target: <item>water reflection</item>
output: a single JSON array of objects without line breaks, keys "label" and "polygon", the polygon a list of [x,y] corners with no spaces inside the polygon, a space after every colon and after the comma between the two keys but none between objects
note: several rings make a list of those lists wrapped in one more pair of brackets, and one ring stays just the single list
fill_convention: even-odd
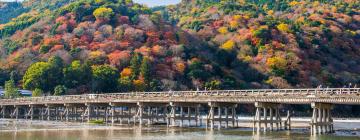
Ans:
[{"label": "water reflection", "polygon": [[204,131],[196,129],[190,130],[171,129],[155,130],[149,129],[145,129],[135,128],[131,130],[127,129],[123,130],[116,129],[96,130],[83,129],[79,130],[51,130],[29,131],[0,132],[0,139],[3,140],[70,140],[113,140],[117,139],[136,140],[179,140],[195,140],[199,139],[206,140],[229,140],[248,139],[257,140],[276,139],[291,140],[295,139],[326,140],[355,140],[360,138],[359,136],[352,136],[354,137],[346,136],[336,136],[332,135],[316,136],[310,136],[306,134],[296,133],[278,132],[266,133],[260,133],[249,131],[241,131],[223,130],[219,131],[215,130],[206,130]]},{"label": "water reflection", "polygon": [[307,129],[297,129],[291,131],[265,132],[253,132],[252,129],[241,128],[239,129],[215,130],[202,128],[168,128],[165,126],[153,126],[149,127],[145,126],[141,127],[137,126],[103,126],[80,124],[67,124],[54,122],[44,125],[44,122],[23,123],[9,122],[0,122],[0,140],[250,140],[268,140],[272,139],[287,140],[307,139],[314,140],[359,140],[360,138],[358,131],[354,136],[352,132],[343,132],[339,131],[335,134],[329,135],[323,135],[311,136]]}]

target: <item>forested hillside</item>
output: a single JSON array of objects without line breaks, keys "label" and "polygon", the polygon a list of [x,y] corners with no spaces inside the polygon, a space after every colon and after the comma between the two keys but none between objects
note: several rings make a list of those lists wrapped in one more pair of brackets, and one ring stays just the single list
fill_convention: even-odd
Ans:
[{"label": "forested hillside", "polygon": [[178,90],[215,89],[315,87],[319,85],[334,87],[341,87],[350,83],[356,84],[360,83],[360,57],[359,53],[360,41],[360,3],[355,0],[320,1],[312,0],[195,0],[184,0],[179,5],[164,7],[151,8],[135,3],[130,0],[80,0],[76,1],[64,0],[34,0],[21,4],[33,7],[29,11],[0,26],[0,67],[0,85],[8,85],[15,84],[20,88],[32,90],[37,93],[66,94],[76,94],[92,92],[112,92]]},{"label": "forested hillside", "polygon": [[[197,57],[199,53],[194,49],[201,46],[196,39],[180,29],[168,23],[164,20],[161,12],[153,12],[147,7],[128,1],[83,0],[75,2],[52,11],[47,10],[47,13],[23,30],[19,30],[10,37],[3,37],[1,50],[2,54],[1,66],[7,74],[13,71],[14,82],[26,89],[34,90],[39,89],[45,92],[54,93],[55,87],[66,88],[70,94],[89,92],[141,91],[180,90],[193,89],[197,87],[202,88],[206,82],[208,88],[236,88],[236,82],[231,78],[225,77],[217,66],[213,66],[210,62]],[[16,23],[30,20],[21,16],[15,19],[22,21]],[[31,19],[37,14],[27,13]]]},{"label": "forested hillside", "polygon": [[216,50],[216,55],[212,56],[217,63],[225,64],[227,71],[247,83],[255,81],[255,85],[262,84],[268,84],[279,88],[302,87],[315,87],[319,85],[334,87],[340,87],[352,83],[359,83],[360,65],[359,53],[360,41],[360,2],[355,0],[257,0],[183,0],[182,4],[175,6],[170,6],[168,9],[171,14],[170,20],[192,35],[198,37],[208,44],[208,46]]}]

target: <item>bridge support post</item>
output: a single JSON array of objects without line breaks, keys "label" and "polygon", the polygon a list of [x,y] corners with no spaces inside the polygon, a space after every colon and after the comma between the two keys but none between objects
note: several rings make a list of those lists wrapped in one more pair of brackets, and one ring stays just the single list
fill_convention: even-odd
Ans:
[{"label": "bridge support post", "polygon": [[57,121],[59,116],[59,112],[58,107],[55,107],[55,112],[54,117],[55,115],[55,120]]},{"label": "bridge support post", "polygon": [[31,121],[32,120],[34,119],[34,107],[35,106],[31,105],[30,106],[28,113],[30,117]]},{"label": "bridge support post", "polygon": [[19,106],[14,106],[14,110],[11,115],[11,119],[12,118],[18,119],[19,117]]},{"label": "bridge support post", "polygon": [[[134,117],[134,122],[136,122],[136,119],[139,120],[139,124],[142,125],[144,124],[143,120],[147,120],[147,125],[152,125],[156,119],[156,121],[158,121],[162,118],[165,121],[167,118],[167,108],[168,104],[166,103],[160,103],[142,102],[138,102],[137,105],[137,111]],[[162,108],[164,110],[161,112],[158,110]]]},{"label": "bridge support post", "polygon": [[115,122],[115,107],[113,106],[111,106],[111,123],[114,124]]},{"label": "bridge support post", "polygon": [[[124,107],[121,107],[120,110],[119,114],[122,116],[125,115],[124,111]],[[121,118],[118,118],[119,122],[119,124],[123,124],[123,117],[119,117]],[[131,112],[131,108],[129,108],[129,112]],[[130,119],[129,118],[129,120],[130,120]],[[129,121],[128,120],[128,122],[129,122]]]},{"label": "bridge support post", "polygon": [[289,109],[287,112],[286,122],[285,120],[284,129],[287,130],[291,130],[291,118],[292,116]]},{"label": "bridge support post", "polygon": [[104,112],[105,113],[104,116],[104,120],[107,124],[108,123],[109,111],[109,109],[106,105]]},{"label": "bridge support post", "polygon": [[134,117],[134,123],[136,123],[137,118],[139,120],[139,124],[140,126],[143,125],[143,113],[144,109],[142,104],[140,103],[136,104],[138,105],[137,110],[137,112],[135,116]]},{"label": "bridge support post", "polygon": [[183,116],[184,118],[183,111],[183,107],[180,107],[180,127],[183,127]]},{"label": "bridge support post", "polygon": [[[261,129],[263,123],[264,125],[263,130],[266,132],[268,129],[268,124],[270,124],[270,131],[273,131],[273,125],[276,124],[276,128],[278,131],[280,126],[280,130],[282,126],[281,121],[281,117],[279,112],[280,104],[274,103],[257,102],[255,103],[256,111],[253,122],[254,132],[255,130],[255,126],[258,133]],[[268,114],[269,112],[269,115]],[[268,118],[269,117],[269,120]]]},{"label": "bridge support post", "polygon": [[[232,122],[233,126],[231,127],[235,127],[235,121],[237,121],[237,117],[236,114],[235,109],[237,106],[237,104],[233,103],[227,103],[213,102],[209,102],[208,104],[210,108],[207,118],[206,123],[206,127],[208,127],[208,123],[210,122],[210,128],[212,129],[214,128],[214,124],[217,120],[218,122],[218,129],[221,129],[222,127],[222,122],[225,121],[225,128],[229,128],[228,127],[229,122]],[[230,119],[229,112],[229,108],[231,108],[232,114]],[[215,113],[215,112],[215,108],[217,108],[217,117]],[[225,118],[222,118],[223,114],[224,116],[225,114]],[[224,114],[223,113],[222,109],[224,109]]]},{"label": "bridge support post", "polygon": [[331,114],[331,110],[333,109],[333,105],[332,104],[324,103],[312,103],[311,106],[313,109],[313,116],[310,123],[311,129],[311,134],[319,134],[328,133],[332,133],[334,132],[333,127],[333,120]]},{"label": "bridge support post", "polygon": [[[132,114],[132,110],[133,108],[132,107],[128,107],[128,125],[130,125],[132,117],[131,118]],[[134,121],[135,121],[135,120],[134,119]]]},{"label": "bridge support post", "polygon": [[51,110],[50,106],[47,106],[46,112],[47,120],[50,121],[51,115]]},{"label": "bridge support post", "polygon": [[43,120],[44,120],[44,109],[45,108],[41,107],[40,112],[40,119]]},{"label": "bridge support post", "polygon": [[[176,126],[176,120],[180,120],[180,125],[178,126],[183,127],[184,125],[184,120],[187,121],[188,121],[188,126],[191,126],[191,121],[195,121],[195,125],[197,126],[198,125],[200,116],[199,111],[199,107],[202,106],[198,103],[194,103],[178,102],[170,102],[170,112],[167,116],[167,122],[168,126]],[[167,108],[164,108],[164,112],[166,115],[167,111]],[[179,108],[180,108],[180,110],[177,115],[177,113],[176,109]],[[196,111],[191,111],[194,110]],[[201,122],[200,123],[201,125]]]},{"label": "bridge support post", "polygon": [[4,120],[6,113],[6,107],[5,106],[1,106],[1,115]]},{"label": "bridge support post", "polygon": [[73,111],[74,117],[74,121],[77,121],[78,117],[78,112],[77,107],[74,107],[74,113]]},{"label": "bridge support post", "polygon": [[[146,104],[138,102],[134,103],[122,103],[112,102],[108,104],[111,108],[110,107],[111,122],[114,123],[118,120],[120,124],[122,124],[124,123],[122,122],[127,120],[128,125],[130,125],[132,120],[135,125],[137,120],[140,114],[138,114],[140,110],[139,109],[139,104],[143,108]],[[135,109],[135,111],[131,111],[134,109]]]},{"label": "bridge support post", "polygon": [[92,114],[92,108],[93,108],[91,104],[86,104],[86,110],[84,111],[84,115],[82,115],[87,117],[87,122],[90,123]]},{"label": "bridge support post", "polygon": [[171,103],[170,102],[171,109],[170,114],[168,120],[169,118],[170,123],[166,124],[169,126],[169,125],[174,126],[176,125],[176,106],[175,106]]},{"label": "bridge support post", "polygon": [[70,110],[68,106],[65,106],[64,114],[66,122],[70,121],[69,120],[69,116],[70,112],[69,114]]}]

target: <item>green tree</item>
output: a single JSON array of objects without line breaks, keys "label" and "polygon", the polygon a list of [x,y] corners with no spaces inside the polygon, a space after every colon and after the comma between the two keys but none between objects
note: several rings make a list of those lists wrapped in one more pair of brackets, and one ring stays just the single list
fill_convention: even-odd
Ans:
[{"label": "green tree", "polygon": [[146,85],[150,85],[149,84],[151,80],[151,65],[148,58],[146,57],[144,57],[141,63],[140,70],[140,74],[143,79],[144,79],[144,82]]},{"label": "green tree", "polygon": [[87,63],[83,64],[82,65],[80,61],[73,61],[71,65],[63,69],[64,79],[64,85],[69,88],[76,88],[76,87],[81,85],[85,85],[91,81],[91,68],[89,64]]},{"label": "green tree", "polygon": [[162,90],[161,83],[160,81],[156,79],[152,79],[149,85],[149,87],[150,89],[148,90],[153,91],[161,91]]},{"label": "green tree", "polygon": [[223,81],[221,84],[221,89],[231,90],[232,89],[238,89],[240,87],[241,89],[241,85],[237,85],[236,81],[237,80],[232,77],[225,77],[224,76]]},{"label": "green tree", "polygon": [[216,90],[220,89],[221,83],[221,81],[217,80],[213,80],[205,83],[205,87],[209,90]]},{"label": "green tree", "polygon": [[49,91],[50,88],[49,85],[50,80],[49,82],[48,76],[50,71],[50,65],[46,62],[39,62],[32,64],[27,70],[23,78],[23,88],[31,90],[33,90],[37,88],[45,91]]},{"label": "green tree", "polygon": [[123,77],[119,79],[119,91],[123,92],[127,92],[132,90],[133,88],[132,82],[130,78],[127,76],[125,77]]},{"label": "green tree", "polygon": [[190,70],[188,74],[189,77],[195,79],[207,80],[206,79],[211,75],[204,69],[203,65],[204,64],[198,61],[193,62],[189,67],[189,71]]},{"label": "green tree", "polygon": [[138,78],[140,71],[139,69],[142,61],[142,56],[140,54],[136,53],[135,53],[131,59],[130,62],[130,67],[132,71],[130,78],[132,80],[136,80],[134,79]]},{"label": "green tree", "polygon": [[53,91],[54,87],[62,83],[63,76],[62,72],[63,66],[62,58],[56,56],[51,58],[50,58],[48,62],[38,62],[31,65],[27,70],[23,78],[23,87],[26,89],[33,90],[37,88],[38,88],[46,92],[51,91]]},{"label": "green tree", "polygon": [[108,65],[102,65],[98,66],[94,66],[92,70],[92,90],[95,92],[112,92],[116,90],[117,88],[117,80],[119,76],[119,75],[118,71],[114,68]]},{"label": "green tree", "polygon": [[59,85],[55,87],[54,91],[54,95],[57,96],[66,95],[67,89],[64,85]]},{"label": "green tree", "polygon": [[9,80],[10,74],[9,76],[8,72],[0,68],[0,85],[4,85],[5,83],[5,81]]},{"label": "green tree", "polygon": [[5,92],[4,94],[5,98],[15,98],[20,96],[21,95],[18,89],[19,88],[16,88],[14,80],[11,79],[11,80],[5,82]]},{"label": "green tree", "polygon": [[36,89],[32,91],[32,97],[38,97],[43,96],[43,91],[41,89],[37,88]]}]

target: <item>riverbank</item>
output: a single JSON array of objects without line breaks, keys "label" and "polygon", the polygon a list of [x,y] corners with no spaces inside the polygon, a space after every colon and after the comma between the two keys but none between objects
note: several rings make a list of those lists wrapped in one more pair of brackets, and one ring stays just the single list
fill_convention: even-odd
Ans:
[{"label": "riverbank", "polygon": [[[20,120],[16,121],[11,119],[0,119],[0,139],[23,140],[23,139],[30,140],[113,140],[122,139],[127,140],[195,140],[226,140],[247,140],[251,139],[258,140],[270,140],[274,139],[285,140],[291,140],[295,139],[300,140],[304,139],[337,140],[356,140],[360,139],[360,120],[349,120],[335,119],[335,127],[336,133],[312,137],[309,133],[308,125],[309,118],[293,118],[293,129],[290,131],[281,131],[253,133],[252,128],[251,117],[239,117],[239,128],[220,129],[222,130],[214,129],[215,130],[205,129],[204,125],[201,127],[186,127],[182,128],[178,127],[172,127],[168,128],[164,125],[140,126],[135,125],[103,124],[93,124],[77,122],[40,121],[36,120],[32,121],[28,120]],[[183,125],[187,126],[186,120]]]},{"label": "riverbank", "polygon": [[[117,123],[111,124],[95,124],[80,122],[72,122],[50,121],[32,120],[27,120],[19,119],[21,120],[7,119],[0,119],[0,131],[27,130],[27,129],[36,130],[40,130],[46,128],[46,130],[61,130],[68,129],[66,130],[80,129],[78,128],[85,129],[90,129],[94,130],[103,129],[115,129],[120,130],[127,129],[131,129],[135,126],[131,124],[130,125],[124,124],[126,125],[121,125]],[[335,130],[360,130],[360,119],[352,119],[334,118],[334,124]],[[305,118],[307,117],[302,118],[298,117],[299,118],[292,118],[292,123],[291,125],[293,129],[307,129],[310,127],[309,123],[311,118]],[[252,117],[238,117],[238,128],[253,128]],[[205,117],[202,117],[203,121],[202,122],[202,126],[198,128],[204,128],[205,126],[204,122]],[[184,124],[185,127],[189,125],[185,119]],[[154,127],[158,127],[163,125],[151,125]],[[195,125],[193,121],[190,125]],[[231,122],[230,124],[229,123],[231,129]]]}]

